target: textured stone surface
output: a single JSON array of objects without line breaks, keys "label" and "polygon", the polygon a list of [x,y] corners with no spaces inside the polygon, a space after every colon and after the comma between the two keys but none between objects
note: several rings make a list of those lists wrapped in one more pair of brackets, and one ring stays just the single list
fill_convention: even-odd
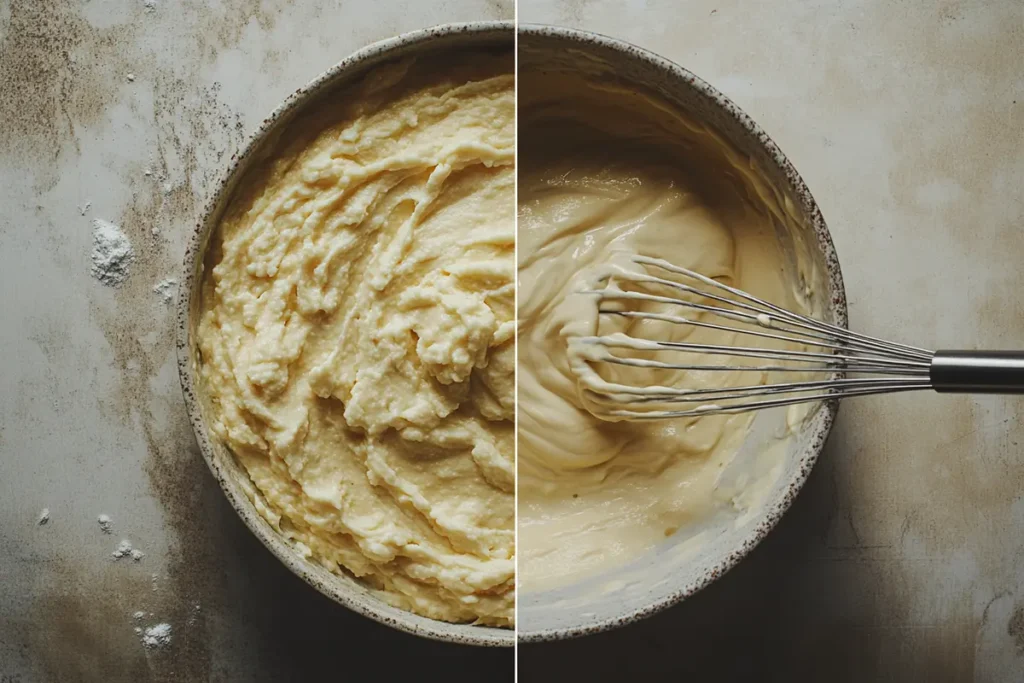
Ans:
[{"label": "textured stone surface", "polygon": [[[1024,347],[1023,270],[1024,245],[1024,4],[1012,0],[983,2],[854,0],[777,3],[719,0],[577,1],[519,0],[519,21],[574,26],[628,40],[674,60],[725,92],[772,136],[806,180],[827,219],[842,262],[853,328],[931,348]],[[724,579],[677,608],[620,631],[569,642],[520,648],[520,680],[619,680],[660,672],[653,680],[910,681],[1024,681],[1024,402],[1017,398],[920,395],[855,399],[844,404],[826,450],[794,506],[767,540]]]},{"label": "textured stone surface", "polygon": [[[482,670],[511,681],[513,652],[444,645],[399,633],[336,606],[290,574],[243,526],[200,459],[185,413],[174,360],[174,312],[153,286],[178,275],[186,241],[209,189],[242,141],[284,97],[331,65],[370,42],[443,22],[513,18],[512,0],[449,0],[443,3],[260,0],[14,0],[0,3],[0,331],[0,680],[4,683],[67,681],[310,681],[316,676],[392,679],[451,670],[459,680]],[[137,254],[127,281],[115,290],[90,276],[91,222],[95,217],[117,224],[127,233]],[[138,632],[164,622],[173,627],[168,645],[146,649]],[[123,538],[145,553],[139,562],[114,562],[111,554]],[[101,512],[111,515],[113,534],[105,534],[96,521]],[[37,525],[42,508],[50,508],[49,524]]]},{"label": "textured stone surface", "polygon": [[[350,52],[372,41],[443,21],[512,17],[512,2],[287,2],[283,0],[14,0],[0,3],[0,404],[0,681],[284,681],[342,669],[377,677],[479,667],[507,680],[512,654],[446,647],[390,631],[330,603],[288,573],[241,525],[197,455],[181,402],[173,355],[173,311],[150,289],[178,272],[184,237],[221,162],[286,94]],[[520,19],[588,28],[634,42],[680,62],[736,100],[775,139],[800,171],[823,209],[843,263],[854,328],[931,347],[1023,346],[1024,221],[1024,5],[1014,0],[843,0],[779,3],[738,0],[520,0]],[[637,626],[589,639],[521,650],[521,680],[622,680],[653,671],[700,676],[701,680],[1024,681],[1024,429],[1020,399],[921,396],[859,399],[845,404],[825,455],[793,508],[764,544],[728,576],[690,601]],[[92,218],[114,221],[128,233],[139,256],[128,282],[114,291],[89,276]],[[136,610],[146,611],[142,628],[167,621],[175,627],[169,647],[147,651],[134,631]],[[147,553],[140,563],[111,562],[110,554],[123,537]],[[383,669],[371,669],[365,654],[371,646],[388,652]],[[110,513],[115,533],[103,534],[95,519]],[[48,525],[35,524],[43,507],[51,509]]]}]

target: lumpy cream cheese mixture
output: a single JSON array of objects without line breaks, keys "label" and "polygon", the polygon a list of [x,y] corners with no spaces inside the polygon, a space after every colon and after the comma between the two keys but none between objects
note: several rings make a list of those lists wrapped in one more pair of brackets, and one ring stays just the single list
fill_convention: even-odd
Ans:
[{"label": "lumpy cream cheese mixture", "polygon": [[201,380],[209,402],[211,428],[248,472],[259,512],[308,557],[330,569],[359,577],[392,604],[439,620],[506,626],[514,622],[515,511],[514,506],[515,259],[514,172],[515,110],[513,56],[478,53],[452,61],[407,61],[378,68],[343,94],[321,104],[317,115],[292,123],[277,151],[243,181],[211,243],[198,334]]},{"label": "lumpy cream cheese mixture", "polygon": [[[752,414],[712,415],[658,422],[605,421],[588,411],[569,351],[573,338],[618,332],[654,340],[738,344],[731,333],[663,322],[598,316],[594,295],[582,295],[612,263],[625,262],[632,253],[662,259],[747,290],[791,310],[807,312],[806,294],[785,271],[783,254],[771,218],[787,221],[786,210],[747,162],[709,130],[684,120],[658,101],[610,84],[584,83],[580,78],[521,71],[519,97],[520,178],[518,207],[519,341],[519,589],[529,591],[559,587],[636,559],[684,526],[736,501],[718,487],[719,477],[748,435]],[[614,381],[637,386],[735,386],[766,381],[744,373],[656,370],[616,366]],[[649,312],[678,313],[668,305]]]}]

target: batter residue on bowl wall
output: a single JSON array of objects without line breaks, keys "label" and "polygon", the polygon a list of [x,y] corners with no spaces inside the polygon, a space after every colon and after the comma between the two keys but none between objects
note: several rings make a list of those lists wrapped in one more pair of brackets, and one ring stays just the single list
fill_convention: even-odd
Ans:
[{"label": "batter residue on bowl wall", "polygon": [[[656,321],[598,317],[595,297],[575,293],[593,286],[594,277],[620,254],[636,254],[663,259],[750,291],[789,309],[807,312],[808,304],[797,273],[788,272],[773,220],[784,224],[792,218],[774,199],[752,167],[709,130],[685,120],[664,105],[628,89],[586,83],[581,77],[521,72],[519,84],[520,178],[518,203],[519,341],[519,587],[528,591],[553,588],[623,564],[649,550],[682,527],[718,508],[741,505],[735,491],[718,488],[719,477],[747,436],[752,414],[710,416],[661,422],[609,422],[596,419],[584,406],[566,349],[569,337],[619,331],[647,339],[736,344],[730,333]],[[617,368],[616,381],[639,386],[733,386],[767,381],[755,373],[682,372],[627,368]]]},{"label": "batter residue on bowl wall", "polygon": [[512,56],[480,53],[456,61],[407,61],[379,68],[335,100],[323,103],[316,120],[292,124],[295,133],[236,193],[209,250],[198,333],[202,386],[210,404],[210,428],[244,466],[258,491],[257,508],[300,552],[331,569],[360,577],[390,603],[439,620],[510,626],[514,619],[514,249],[514,83]]}]

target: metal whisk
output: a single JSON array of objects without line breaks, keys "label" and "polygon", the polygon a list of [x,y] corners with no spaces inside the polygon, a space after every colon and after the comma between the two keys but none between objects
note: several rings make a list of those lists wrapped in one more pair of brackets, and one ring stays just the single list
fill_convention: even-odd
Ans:
[{"label": "metal whisk", "polygon": [[[656,340],[620,333],[569,338],[570,353],[590,368],[581,384],[590,408],[597,416],[615,420],[653,420],[721,413],[733,413],[847,397],[930,389],[940,392],[1024,394],[1024,351],[932,351],[856,333],[776,306],[748,293],[698,273],[655,258],[632,256],[629,260],[638,268],[610,267],[584,294],[597,296],[599,316],[613,316],[722,331],[746,340],[771,340],[799,348],[777,348]],[[683,372],[669,386],[630,384],[605,379],[599,370],[602,363],[661,371],[709,371],[789,374],[795,381],[708,388],[687,388]],[[733,363],[672,362],[680,354],[700,354],[739,359]],[[656,305],[660,311],[641,310]]]}]

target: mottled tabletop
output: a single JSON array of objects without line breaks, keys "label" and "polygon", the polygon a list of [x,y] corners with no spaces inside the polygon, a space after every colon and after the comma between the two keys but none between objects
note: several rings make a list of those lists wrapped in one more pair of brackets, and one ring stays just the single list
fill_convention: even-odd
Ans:
[{"label": "mottled tabletop", "polygon": [[[439,671],[454,680],[512,680],[513,652],[441,644],[394,631],[333,604],[288,572],[242,525],[201,460],[185,413],[174,360],[173,307],[154,286],[178,275],[186,236],[224,163],[271,110],[292,91],[365,44],[444,22],[514,18],[512,0],[294,2],[279,0],[0,0],[0,364],[0,682],[228,681],[411,680]],[[114,289],[92,275],[93,220],[118,225],[136,253],[125,282]],[[143,556],[112,557],[123,539]],[[101,513],[110,517],[109,535],[97,523]]]},{"label": "mottled tabletop", "polygon": [[[223,164],[269,111],[295,88],[366,43],[446,21],[513,17],[512,1],[66,0],[0,0],[0,502],[0,683],[51,681],[291,681],[325,677],[390,680],[440,675],[450,680],[511,680],[512,652],[446,646],[400,634],[336,606],[291,575],[243,527],[200,460],[184,411],[174,364],[171,307],[154,287],[177,274],[187,233]],[[588,28],[648,47],[695,71],[737,102],[774,137],[808,182],[830,224],[846,277],[852,326],[865,332],[931,347],[1024,347],[1024,71],[1024,5],[1018,0],[823,0],[767,3],[738,0],[519,0],[520,20]],[[921,395],[851,400],[844,405],[826,451],[792,510],[762,545],[726,577],[687,602],[642,623],[601,636],[520,649],[521,681],[617,681],[643,675],[653,680],[1024,681],[1024,430],[1021,399]],[[118,225],[135,249],[127,280],[115,289],[92,276],[93,221]],[[122,539],[143,555],[113,559]],[[110,516],[109,535],[97,520]]]},{"label": "mottled tabletop", "polygon": [[[673,59],[725,92],[773,137],[807,181],[833,233],[849,296],[852,328],[930,348],[1024,348],[1024,85],[1024,4],[1018,0],[826,0],[787,2],[736,0],[519,0],[519,21],[580,27],[624,39]],[[1024,681],[1024,400],[906,394],[846,401],[821,459],[790,512],[755,552],[720,581],[680,606],[620,631],[566,643],[519,648],[521,681],[606,680],[787,681]]]}]

